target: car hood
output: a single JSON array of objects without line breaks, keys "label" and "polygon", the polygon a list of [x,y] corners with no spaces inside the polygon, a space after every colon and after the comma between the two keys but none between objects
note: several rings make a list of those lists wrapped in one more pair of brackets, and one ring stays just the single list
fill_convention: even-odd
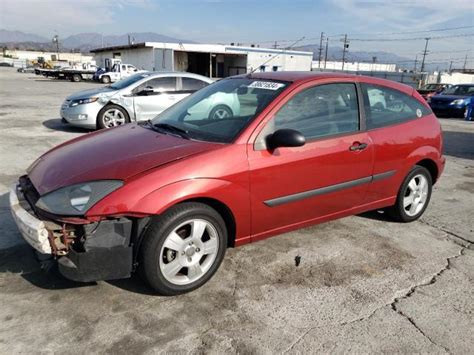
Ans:
[{"label": "car hood", "polygon": [[111,96],[115,94],[119,90],[116,90],[107,86],[103,87],[94,89],[90,89],[77,92],[67,97],[66,100],[75,100],[99,95],[100,96]]},{"label": "car hood", "polygon": [[220,147],[221,144],[194,141],[160,133],[136,124],[128,124],[124,126],[103,131],[92,133],[72,140],[52,149],[34,162],[27,171],[29,178],[38,191],[42,195],[62,187],[82,182],[107,179],[116,179],[125,181],[133,176],[161,165]]}]

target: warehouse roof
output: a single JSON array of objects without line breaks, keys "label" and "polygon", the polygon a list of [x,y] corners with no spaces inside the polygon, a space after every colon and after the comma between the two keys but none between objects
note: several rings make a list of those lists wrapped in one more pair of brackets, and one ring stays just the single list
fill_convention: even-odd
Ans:
[{"label": "warehouse roof", "polygon": [[299,51],[283,49],[274,49],[257,47],[235,46],[231,45],[215,44],[178,43],[152,42],[145,42],[134,44],[107,47],[92,49],[90,52],[94,53],[141,48],[171,49],[178,51],[199,52],[224,53],[245,54],[251,52],[260,52],[278,54],[286,54],[308,56],[312,56],[313,52],[303,51]]}]

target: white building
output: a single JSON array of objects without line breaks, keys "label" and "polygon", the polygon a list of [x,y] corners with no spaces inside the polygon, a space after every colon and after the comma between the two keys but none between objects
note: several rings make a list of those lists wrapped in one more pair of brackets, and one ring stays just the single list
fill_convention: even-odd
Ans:
[{"label": "white building", "polygon": [[371,71],[396,72],[396,64],[371,63],[361,62],[345,62],[343,68],[342,61],[326,61],[328,62],[321,61],[321,63],[318,61],[312,61],[312,70],[316,71],[321,69],[322,70],[326,70],[363,71]]},{"label": "white building", "polygon": [[80,53],[60,52],[58,57],[58,52],[35,51],[23,50],[9,49],[4,50],[4,54],[13,59],[21,60],[26,61],[34,61],[38,60],[38,57],[42,57],[46,61],[52,61],[54,62],[59,60],[71,63],[89,63],[93,60],[93,56],[89,55],[85,55]]},{"label": "white building", "polygon": [[123,63],[132,64],[141,69],[152,71],[186,71],[214,78],[220,78],[249,72],[255,69],[259,71],[310,71],[313,52],[298,51],[214,44],[191,44],[173,43],[148,42],[136,44],[94,49],[92,51],[98,66],[105,66],[105,58],[119,58]]}]

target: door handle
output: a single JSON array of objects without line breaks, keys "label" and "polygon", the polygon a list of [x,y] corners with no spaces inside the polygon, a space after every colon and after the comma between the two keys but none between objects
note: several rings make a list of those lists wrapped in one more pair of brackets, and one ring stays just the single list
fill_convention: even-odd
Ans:
[{"label": "door handle", "polygon": [[360,151],[366,149],[368,145],[365,143],[354,142],[352,146],[350,146],[349,150],[352,151]]}]

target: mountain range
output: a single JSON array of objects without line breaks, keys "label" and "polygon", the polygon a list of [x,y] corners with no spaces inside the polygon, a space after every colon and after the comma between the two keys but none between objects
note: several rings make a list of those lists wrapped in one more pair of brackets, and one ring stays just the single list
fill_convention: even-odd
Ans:
[{"label": "mountain range", "polygon": [[[186,39],[180,39],[152,32],[146,32],[142,33],[133,33],[118,35],[103,35],[99,33],[81,33],[69,36],[64,38],[60,38],[60,49],[68,51],[73,50],[87,53],[92,49],[104,46],[111,46],[124,45],[129,43],[129,38],[133,43],[148,42],[192,43],[196,43]],[[17,31],[11,31],[0,29],[0,46],[11,48],[27,49],[49,51],[47,50],[55,51],[56,49],[51,39],[34,34]],[[376,50],[372,51],[349,51],[346,56],[346,61],[357,62],[372,62],[375,56],[378,63],[400,63],[402,67],[412,68],[413,64],[409,58],[402,57],[393,53]],[[328,47],[328,60],[340,61],[342,57],[342,48],[336,47]],[[293,48],[299,50],[312,51],[314,59],[318,61],[319,53],[319,44],[309,44],[295,48]],[[324,51],[321,56],[324,58]]]},{"label": "mountain range", "polygon": [[[60,48],[66,50],[74,50],[86,53],[92,49],[104,46],[111,46],[124,45],[129,43],[129,38],[133,43],[148,42],[192,43],[194,41],[176,38],[152,32],[146,32],[142,33],[131,33],[119,35],[103,35],[99,33],[82,33],[73,35],[63,38],[59,38],[60,44]],[[8,47],[13,47],[23,49],[38,49],[42,50],[55,49],[55,44],[53,44],[51,39],[33,34],[16,31],[11,31],[0,29],[0,45]]]}]

